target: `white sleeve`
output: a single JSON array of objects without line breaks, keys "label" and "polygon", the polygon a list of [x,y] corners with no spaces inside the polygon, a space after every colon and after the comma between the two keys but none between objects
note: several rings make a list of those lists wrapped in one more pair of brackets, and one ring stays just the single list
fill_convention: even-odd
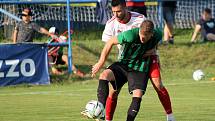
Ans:
[{"label": "white sleeve", "polygon": [[135,22],[136,23],[139,28],[141,24],[141,23],[146,20],[146,17],[144,15],[140,18],[137,18]]},{"label": "white sleeve", "polygon": [[103,42],[107,42],[113,35],[114,37],[113,33],[114,29],[113,31],[113,26],[110,25],[112,24],[107,23],[103,32],[102,36],[102,40]]}]

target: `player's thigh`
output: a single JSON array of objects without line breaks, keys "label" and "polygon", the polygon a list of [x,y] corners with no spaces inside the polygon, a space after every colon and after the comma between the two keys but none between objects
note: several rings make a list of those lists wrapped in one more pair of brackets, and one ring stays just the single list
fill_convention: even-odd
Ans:
[{"label": "player's thigh", "polygon": [[100,75],[99,79],[111,81],[114,81],[115,79],[114,75],[111,69],[105,69]]},{"label": "player's thigh", "polygon": [[118,62],[115,63],[108,67],[108,69],[110,69],[113,73],[114,77],[114,81],[110,81],[111,84],[114,90],[118,90],[122,88],[124,84],[128,81],[127,78],[127,73],[128,69],[127,66],[124,65]]},{"label": "player's thigh", "polygon": [[146,90],[148,82],[149,76],[148,78],[148,73],[144,72],[134,71],[132,71],[128,73],[128,79],[129,93],[130,93],[132,94],[134,90],[138,90],[137,89],[141,90],[142,94],[144,94]]},{"label": "player's thigh", "polygon": [[161,88],[162,88],[163,84],[162,83],[160,71],[160,68],[158,56],[151,56],[151,61],[149,75],[151,81],[154,87]]},{"label": "player's thigh", "polygon": [[68,60],[68,56],[66,55],[62,55],[62,60],[65,62],[69,61]]},{"label": "player's thigh", "polygon": [[151,62],[149,72],[149,77],[152,78],[161,78],[160,69],[159,61],[159,57],[156,55],[152,55],[154,56],[150,56]]}]

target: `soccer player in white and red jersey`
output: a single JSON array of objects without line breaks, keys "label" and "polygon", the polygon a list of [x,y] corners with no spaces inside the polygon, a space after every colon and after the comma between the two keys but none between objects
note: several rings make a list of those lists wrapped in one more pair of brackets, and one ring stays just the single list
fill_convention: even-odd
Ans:
[{"label": "soccer player in white and red jersey", "polygon": [[[127,10],[125,0],[112,0],[111,4],[112,6],[112,11],[114,15],[106,24],[105,29],[102,36],[102,41],[107,42],[113,36],[115,36],[124,31],[134,28],[139,27],[142,22],[142,21],[146,20],[145,16],[141,14],[135,12],[131,12]],[[156,91],[160,100],[160,101],[164,108],[166,112],[167,116],[167,121],[175,121],[175,120],[173,116],[170,98],[168,92],[162,83],[161,79],[159,63],[157,54],[156,53],[155,49],[151,50],[150,50],[146,56],[150,55],[152,62],[151,62],[149,75],[154,88]],[[103,87],[102,88],[98,88],[98,98],[103,101],[102,102],[106,108],[106,121],[112,121],[114,112],[117,104],[117,98],[120,91],[120,89],[116,90],[111,86],[110,85],[110,90],[108,84],[110,82],[111,83],[112,81],[107,81],[110,80],[115,80],[111,78],[110,73],[107,69],[100,74],[99,80],[100,79],[99,83],[99,87]],[[118,45],[119,51],[119,58],[123,49],[123,46]],[[104,95],[99,95],[101,91],[105,92]],[[109,94],[107,93],[109,90]]]}]

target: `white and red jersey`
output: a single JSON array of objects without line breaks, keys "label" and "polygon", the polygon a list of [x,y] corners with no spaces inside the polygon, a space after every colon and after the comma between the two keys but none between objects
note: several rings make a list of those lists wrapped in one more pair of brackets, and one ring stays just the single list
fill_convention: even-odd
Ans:
[{"label": "white and red jersey", "polygon": [[129,14],[130,20],[126,23],[122,23],[117,20],[115,16],[114,16],[109,20],[107,22],[105,28],[103,32],[102,39],[102,41],[107,42],[111,37],[116,36],[120,33],[125,31],[130,30],[130,29],[139,27],[140,25],[146,18],[144,15],[134,12],[129,12]]},{"label": "white and red jersey", "polygon": [[[102,39],[102,41],[107,42],[111,37],[116,36],[120,33],[131,29],[134,28],[140,27],[141,23],[145,20],[146,20],[146,17],[143,15],[139,13],[135,12],[130,12],[129,10],[129,21],[127,23],[119,22],[115,16],[114,16],[109,20],[107,22],[105,28],[103,32]],[[117,45],[119,50],[119,56],[120,56],[123,49],[122,45]]]}]

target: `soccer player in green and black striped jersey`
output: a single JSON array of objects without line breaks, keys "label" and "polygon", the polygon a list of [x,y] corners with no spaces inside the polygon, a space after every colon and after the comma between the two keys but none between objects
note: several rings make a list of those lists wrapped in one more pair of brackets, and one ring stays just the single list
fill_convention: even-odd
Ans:
[{"label": "soccer player in green and black striped jersey", "polygon": [[110,52],[113,45],[123,44],[125,47],[118,62],[116,62],[109,66],[105,71],[107,71],[111,74],[108,75],[110,80],[104,80],[99,80],[98,91],[98,101],[100,101],[104,106],[109,92],[107,84],[110,81],[115,91],[116,90],[121,89],[122,85],[123,86],[127,81],[129,85],[129,91],[132,95],[132,101],[128,111],[127,117],[127,121],[134,121],[135,118],[139,110],[141,102],[142,97],[146,90],[148,79],[148,74],[150,62],[150,57],[144,57],[145,52],[154,48],[162,38],[162,33],[158,30],[154,29],[154,25],[152,21],[148,20],[144,20],[139,28],[132,29],[119,34],[119,35],[112,38],[108,41],[102,51],[99,61],[93,66],[92,71],[92,77],[101,69],[105,62]]}]

